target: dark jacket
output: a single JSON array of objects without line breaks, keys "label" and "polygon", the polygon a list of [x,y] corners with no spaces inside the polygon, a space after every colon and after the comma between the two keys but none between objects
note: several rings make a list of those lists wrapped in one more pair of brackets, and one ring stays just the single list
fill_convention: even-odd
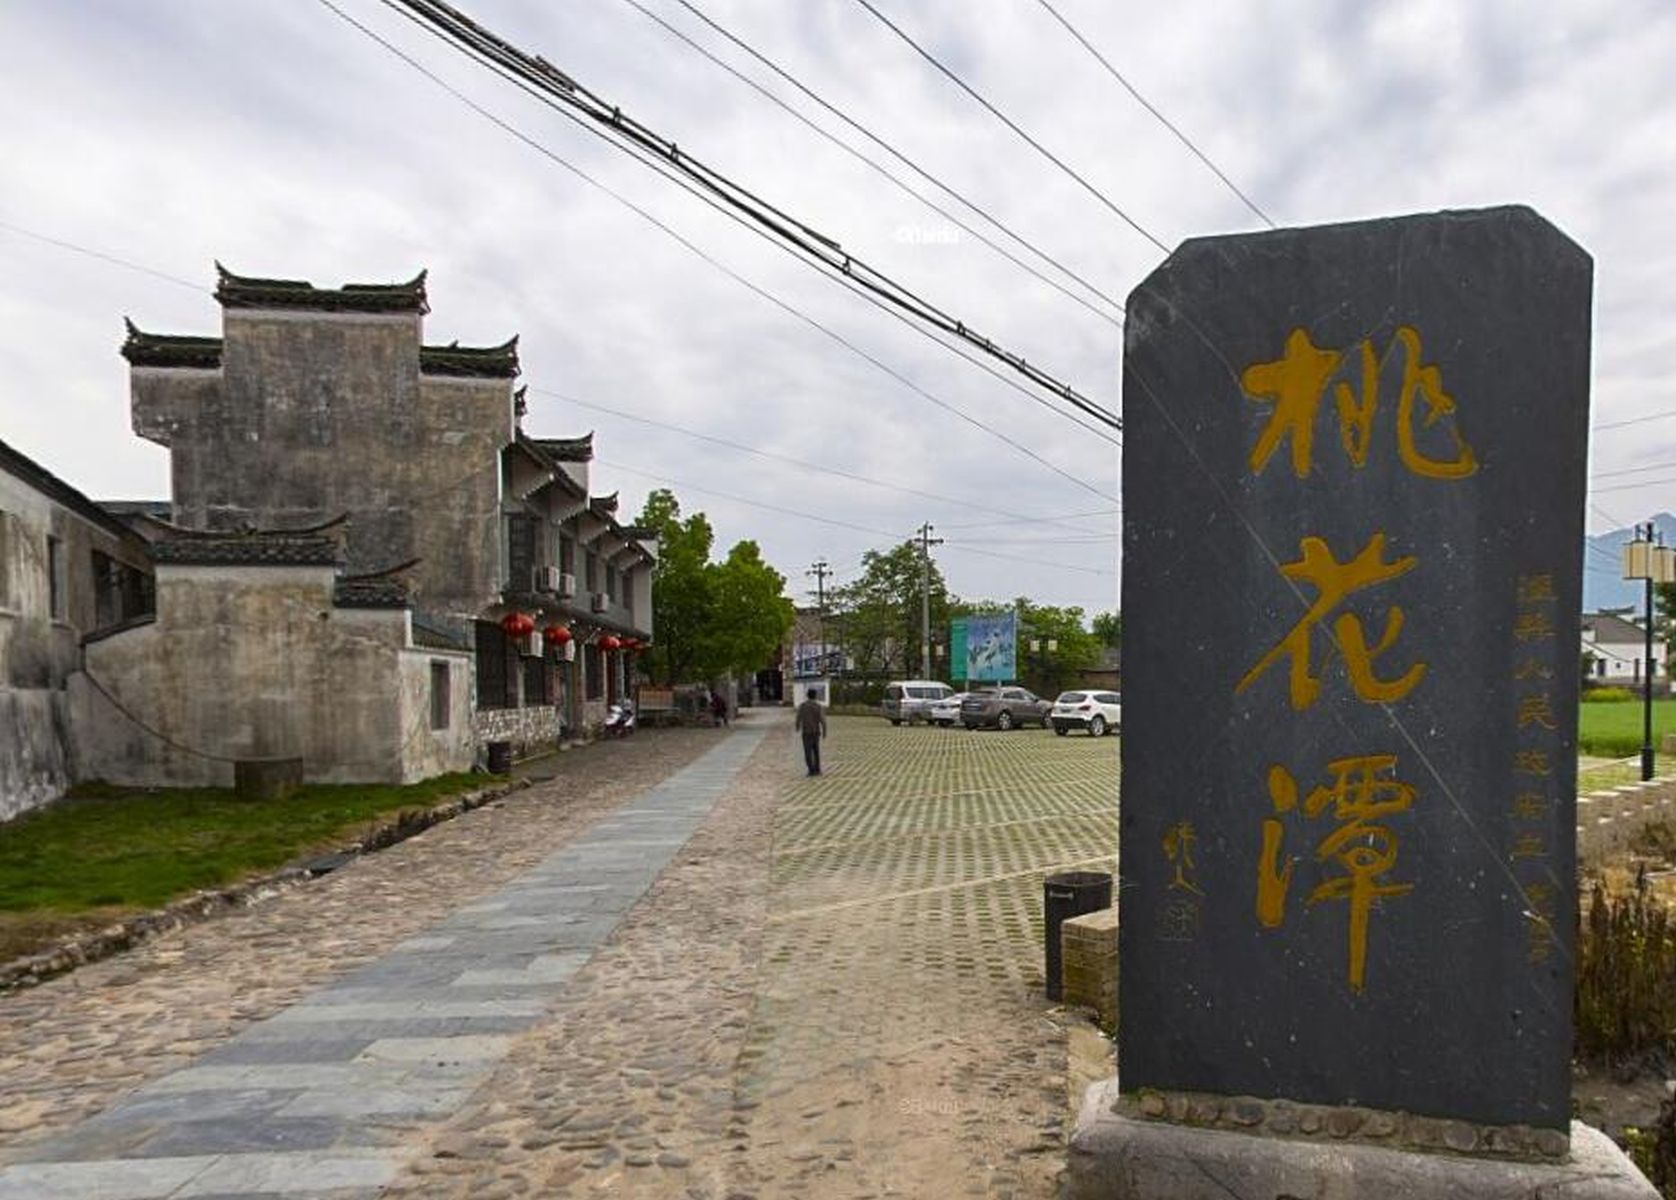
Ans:
[{"label": "dark jacket", "polygon": [[807,699],[796,709],[795,724],[797,731],[805,736],[824,736],[827,731],[824,707],[818,700]]}]

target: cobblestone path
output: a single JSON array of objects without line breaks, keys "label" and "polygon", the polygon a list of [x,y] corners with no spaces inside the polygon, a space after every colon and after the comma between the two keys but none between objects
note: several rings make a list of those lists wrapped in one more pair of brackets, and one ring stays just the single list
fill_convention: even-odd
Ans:
[{"label": "cobblestone path", "polygon": [[[485,898],[458,905],[476,890],[463,880],[451,916],[428,927],[405,922],[374,868],[402,868],[425,870],[444,893],[456,867],[496,869],[476,857],[486,850],[510,851],[547,842],[539,791],[549,806],[564,793],[558,780],[521,795],[514,822],[459,820],[391,851],[354,866],[330,882],[404,933],[417,932],[387,954],[344,956],[327,889],[301,899],[317,946],[340,972],[337,981],[239,1031],[177,1070],[161,1074],[98,1115],[54,1137],[9,1146],[0,1175],[3,1200],[110,1200],[172,1196],[375,1196],[424,1126],[462,1105],[519,1033],[539,1021],[549,1000],[646,888],[720,795],[761,734],[722,739],[684,734],[622,748],[626,775],[667,779],[613,811],[598,803],[612,788],[577,810],[605,818],[566,845]],[[99,1044],[101,1003],[114,1003],[113,1021],[123,1024],[121,984],[109,962],[11,999],[38,1012],[71,989],[84,1026],[34,1035],[8,1010],[8,1057],[0,1066],[17,1068],[59,1050],[59,1064],[100,1057],[100,1052],[64,1054],[66,1048]],[[119,1041],[101,1047],[129,1070],[73,1084],[30,1088],[72,1111],[107,1084],[142,1076],[155,1064]],[[189,967],[181,972],[182,995],[144,1004],[164,1020],[238,1024],[241,1012],[196,1014],[189,1009],[192,993],[205,994],[205,974]],[[250,981],[303,964],[307,944],[294,963],[281,954],[258,963]],[[236,931],[237,919],[184,931],[180,941]],[[245,935],[262,935],[263,912],[243,922]],[[138,952],[168,953],[165,940]],[[459,857],[437,852],[452,840]],[[706,751],[671,775],[669,768]]]},{"label": "cobblestone path", "polygon": [[645,899],[567,988],[548,1024],[526,1039],[386,1195],[434,1200],[520,1196],[752,1197],[1052,1195],[1070,1114],[1064,1029],[1040,994],[1040,878],[1054,868],[1113,864],[1116,833],[1115,741],[903,728],[858,718],[834,720],[825,776],[805,780],[789,728],[773,736]]},{"label": "cobblestone path", "polygon": [[[212,923],[24,994],[63,1056],[121,1064],[54,1092],[22,1066],[30,1040],[0,1000],[0,1081],[30,1079],[36,1123],[0,1151],[0,1200],[220,1195],[503,1199],[509,1197],[1049,1196],[1053,1192],[1069,1118],[1064,1017],[1040,998],[1040,878],[1056,868],[1115,865],[1116,740],[891,727],[881,720],[835,719],[826,776],[805,780],[786,713],[753,713],[739,730],[670,733],[663,775],[705,747],[710,753],[657,787],[650,737],[621,760],[640,787],[613,790],[556,833],[535,831],[519,797],[445,825],[321,882],[344,893],[310,918],[331,969],[311,965],[292,929],[271,964],[306,976],[297,986],[272,983],[230,941],[206,960],[193,945],[223,939],[245,916]],[[203,976],[232,962],[255,989],[238,1019],[208,1018],[190,1043],[135,1062],[126,1042],[156,1043],[132,1023],[110,1042],[94,1016],[104,1004],[121,1014],[125,989],[96,973],[139,969],[152,1022],[173,1023],[176,1039],[210,989]],[[440,882],[408,904],[386,869],[404,851]],[[422,843],[451,837],[475,877],[447,904],[447,861]],[[517,866],[498,868],[471,846],[485,837]],[[153,989],[173,971],[183,991],[179,1005]],[[102,1108],[101,1114],[45,1139],[39,1131]],[[320,902],[305,892],[273,901],[274,910]],[[80,1006],[80,1023],[66,1024],[55,1005]],[[109,1164],[63,1168],[66,1157]],[[172,961],[145,963],[174,943]]]}]

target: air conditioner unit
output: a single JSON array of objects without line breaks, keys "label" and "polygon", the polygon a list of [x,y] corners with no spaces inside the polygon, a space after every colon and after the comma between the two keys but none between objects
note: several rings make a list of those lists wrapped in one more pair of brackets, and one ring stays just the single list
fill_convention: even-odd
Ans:
[{"label": "air conditioner unit", "polygon": [[590,608],[592,612],[599,613],[606,612],[608,607],[608,600],[606,594],[602,592],[596,592],[591,594]]},{"label": "air conditioner unit", "polygon": [[535,590],[543,592],[558,592],[562,575],[555,566],[539,566],[534,569],[535,583]]},{"label": "air conditioner unit", "polygon": [[521,649],[524,656],[539,658],[543,653],[543,635],[539,632],[533,632],[523,639]]},{"label": "air conditioner unit", "polygon": [[574,597],[576,590],[576,583],[574,574],[561,572],[558,575],[558,583],[555,590],[560,598],[567,599]]},{"label": "air conditioner unit", "polygon": [[577,643],[573,640],[564,644],[560,647],[558,657],[563,661],[569,663],[574,662],[576,658]]}]

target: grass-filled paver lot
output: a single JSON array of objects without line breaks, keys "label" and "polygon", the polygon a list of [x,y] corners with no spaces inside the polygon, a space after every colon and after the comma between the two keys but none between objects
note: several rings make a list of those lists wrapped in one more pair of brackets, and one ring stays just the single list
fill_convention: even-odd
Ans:
[{"label": "grass-filled paver lot", "polygon": [[[1579,745],[1581,753],[1616,758],[1638,753],[1643,741],[1643,704],[1638,690],[1633,699],[1615,702],[1588,702],[1579,704]],[[1654,746],[1659,746],[1665,733],[1676,732],[1676,699],[1655,699],[1653,703]]]},{"label": "grass-filled paver lot", "polygon": [[[882,719],[842,717],[833,719],[823,776],[794,783],[775,816],[770,947],[772,974],[759,1031],[766,1060],[782,1054],[805,1070],[918,1042],[1035,996],[1041,973],[1041,897],[1043,876],[1061,869],[1115,870],[1118,832],[1118,739],[1058,738],[1050,730],[976,731],[890,725]],[[844,980],[841,999],[823,994],[834,980]]]},{"label": "grass-filled paver lot", "polygon": [[274,869],[310,851],[332,845],[401,810],[424,808],[485,783],[486,777],[458,773],[407,786],[309,786],[281,800],[245,801],[220,788],[138,791],[94,786],[0,826],[0,962],[32,951],[54,936],[165,904],[195,890],[231,884],[254,873]]}]

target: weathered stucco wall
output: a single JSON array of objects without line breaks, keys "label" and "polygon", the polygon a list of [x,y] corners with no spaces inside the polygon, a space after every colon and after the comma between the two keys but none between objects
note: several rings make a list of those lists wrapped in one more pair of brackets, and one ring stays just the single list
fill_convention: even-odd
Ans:
[{"label": "weathered stucco wall", "polygon": [[[86,674],[72,679],[73,719],[83,774],[131,786],[231,786],[234,758],[301,756],[310,782],[404,782],[443,770],[466,769],[472,762],[468,712],[469,656],[413,650],[405,610],[336,609],[332,605],[333,570],[323,567],[223,567],[161,566],[158,572],[156,622],[91,641],[85,648]],[[429,662],[434,658],[453,663],[450,729],[429,729]]]},{"label": "weathered stucco wall", "polygon": [[[97,615],[93,552],[148,570],[137,540],[95,524],[6,472],[0,470],[0,821],[56,798],[80,776],[72,750],[66,680],[79,667],[81,634],[95,627]],[[52,612],[49,538],[56,539],[62,597],[58,614]]]},{"label": "weathered stucco wall", "polygon": [[219,370],[137,367],[131,372],[135,432],[171,447],[174,521],[189,528],[298,528],[349,512],[349,569],[374,571],[416,558],[423,560],[412,576],[416,604],[439,615],[475,616],[500,590],[500,451],[513,437],[511,382],[505,379],[421,375],[421,328],[418,314],[226,309]]}]

